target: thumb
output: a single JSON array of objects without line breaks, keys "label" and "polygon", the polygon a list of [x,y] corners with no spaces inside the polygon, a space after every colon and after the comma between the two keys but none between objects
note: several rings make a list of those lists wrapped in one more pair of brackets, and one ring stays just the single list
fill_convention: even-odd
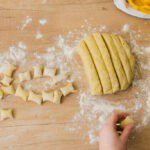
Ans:
[{"label": "thumb", "polygon": [[126,126],[123,131],[120,137],[122,141],[122,142],[126,144],[131,133],[134,126],[133,124],[130,124]]}]

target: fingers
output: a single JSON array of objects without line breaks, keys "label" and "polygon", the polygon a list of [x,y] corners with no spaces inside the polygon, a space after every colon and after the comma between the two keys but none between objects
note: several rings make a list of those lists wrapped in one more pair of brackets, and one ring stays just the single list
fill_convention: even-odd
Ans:
[{"label": "fingers", "polygon": [[122,142],[126,144],[131,133],[134,127],[134,124],[130,124],[126,126],[123,131],[120,137],[121,138]]},{"label": "fingers", "polygon": [[120,112],[122,113],[118,112],[113,112],[113,114],[108,118],[107,123],[108,124],[113,127],[116,127],[116,123],[121,119],[125,119],[127,115],[128,117],[129,113]]}]

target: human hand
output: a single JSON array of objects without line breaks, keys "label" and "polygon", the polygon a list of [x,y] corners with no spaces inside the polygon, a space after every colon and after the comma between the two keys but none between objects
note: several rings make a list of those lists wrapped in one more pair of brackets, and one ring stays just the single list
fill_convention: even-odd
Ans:
[{"label": "human hand", "polygon": [[122,132],[120,136],[117,131],[117,127],[116,125],[119,120],[124,119],[130,114],[126,113],[120,113],[114,112],[107,120],[100,132],[100,133],[99,150],[126,150],[127,148],[127,142],[132,130],[134,126],[133,124],[130,124],[125,127]]}]

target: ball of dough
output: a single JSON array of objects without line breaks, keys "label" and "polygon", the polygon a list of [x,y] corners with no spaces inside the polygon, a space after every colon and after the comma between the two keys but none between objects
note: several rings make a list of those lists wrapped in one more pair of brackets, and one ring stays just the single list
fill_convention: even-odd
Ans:
[{"label": "ball of dough", "polygon": [[116,93],[117,91],[126,90],[131,84],[134,77],[134,70],[135,60],[130,48],[126,41],[125,42],[124,38],[119,35],[103,33],[103,34],[97,32],[90,35],[83,40],[79,46],[78,51],[79,54],[81,59],[89,82],[90,88],[92,95],[107,94]]}]

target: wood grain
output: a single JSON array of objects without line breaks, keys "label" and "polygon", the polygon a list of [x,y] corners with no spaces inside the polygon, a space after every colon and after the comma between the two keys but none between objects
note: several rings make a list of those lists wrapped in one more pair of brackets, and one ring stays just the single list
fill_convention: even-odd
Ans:
[{"label": "wood grain", "polygon": [[[112,0],[48,0],[44,2],[44,0],[27,0],[23,1],[17,0],[0,0],[0,52],[7,50],[10,45],[14,45],[20,41],[24,41],[30,50],[32,52],[41,50],[50,45],[55,45],[54,37],[59,34],[65,34],[68,32],[80,27],[84,23],[84,19],[88,19],[92,26],[96,27],[100,25],[107,25],[110,31],[114,31],[120,30],[123,24],[130,23],[133,29],[137,30],[140,28],[142,33],[147,35],[150,32],[149,27],[149,21],[144,20],[132,17],[125,14],[116,9]],[[44,149],[49,150],[94,150],[98,149],[98,144],[89,145],[89,139],[85,136],[87,129],[85,128],[82,132],[72,133],[68,132],[66,128],[68,128],[74,123],[70,121],[74,114],[79,111],[79,104],[76,95],[70,95],[65,100],[62,105],[58,106],[46,103],[42,106],[38,106],[32,103],[27,104],[16,98],[7,98],[4,102],[0,104],[0,107],[11,107],[15,109],[15,120],[7,120],[0,123],[0,149],[29,150],[37,149],[38,150]],[[135,134],[135,139],[130,142],[129,146],[131,150],[148,150],[150,147],[149,140],[150,142],[150,127],[147,127],[140,132],[142,133]],[[21,32],[18,28],[26,16],[29,16],[33,18],[33,22],[30,24]],[[44,36],[44,38],[38,41],[35,38],[35,33],[36,29],[40,29]],[[45,18],[50,21],[45,26],[41,28],[38,22],[40,18]],[[147,45],[150,39],[143,39],[139,43]]]}]

